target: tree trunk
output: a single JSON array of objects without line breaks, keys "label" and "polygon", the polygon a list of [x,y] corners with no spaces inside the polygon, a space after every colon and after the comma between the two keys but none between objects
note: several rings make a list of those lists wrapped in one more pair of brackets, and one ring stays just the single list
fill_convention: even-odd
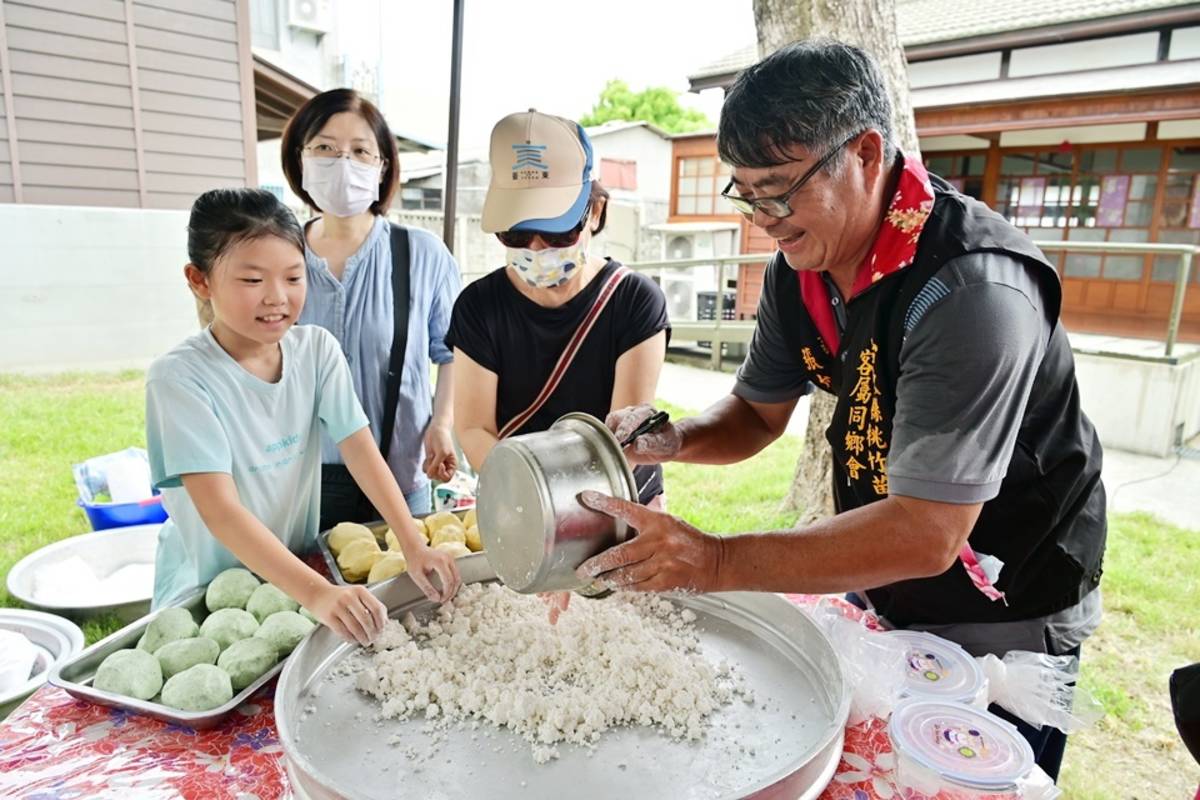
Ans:
[{"label": "tree trunk", "polygon": [[[893,123],[898,143],[902,150],[916,153],[918,144],[909,93],[906,61],[898,36],[894,0],[754,0],[753,4],[760,57],[764,57],[781,47],[795,41],[816,36],[826,36],[861,47],[876,57],[889,85],[893,107]],[[803,448],[795,470],[792,486],[784,503],[785,510],[798,512],[802,524],[833,514],[831,456],[824,434],[831,421],[835,403],[831,394],[818,390],[812,398]]]}]

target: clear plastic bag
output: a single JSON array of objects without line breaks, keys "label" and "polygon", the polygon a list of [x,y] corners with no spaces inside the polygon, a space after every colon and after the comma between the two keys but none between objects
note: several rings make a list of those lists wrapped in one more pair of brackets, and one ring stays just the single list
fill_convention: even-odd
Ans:
[{"label": "clear plastic bag", "polygon": [[1001,659],[990,654],[977,659],[987,676],[989,701],[1000,706],[1029,724],[1038,727],[1049,725],[1069,735],[1092,726],[1104,715],[1103,707],[1085,690],[1077,684],[1078,660],[1075,656],[1060,656],[1024,651],[1010,651]]},{"label": "clear plastic bag", "polygon": [[841,661],[851,698],[849,724],[854,725],[873,717],[887,719],[904,689],[906,652],[904,647],[870,629],[862,622],[849,619],[829,600],[823,598],[812,610],[813,619],[825,631]]},{"label": "clear plastic bag", "polygon": [[87,503],[135,503],[152,497],[151,477],[147,451],[141,448],[131,447],[124,450],[91,458],[72,467],[73,475],[81,500]]}]

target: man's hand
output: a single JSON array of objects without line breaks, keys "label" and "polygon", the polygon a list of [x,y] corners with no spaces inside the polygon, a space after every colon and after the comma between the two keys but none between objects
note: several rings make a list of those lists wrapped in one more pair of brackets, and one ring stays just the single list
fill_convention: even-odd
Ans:
[{"label": "man's hand", "polygon": [[591,581],[597,579],[613,588],[640,591],[660,591],[681,590],[700,593],[715,591],[719,588],[719,576],[724,556],[724,541],[718,537],[707,534],[675,517],[593,491],[583,491],[578,499],[585,507],[626,522],[638,532],[633,539],[610,549],[584,562],[577,571],[579,578]]},{"label": "man's hand", "polygon": [[429,425],[424,437],[425,457],[423,464],[423,470],[430,479],[446,482],[453,478],[458,466],[456,451],[449,426],[435,422]]},{"label": "man's hand", "polygon": [[366,646],[372,643],[388,618],[387,609],[365,586],[336,586],[326,584],[309,610],[315,617],[344,639]]},{"label": "man's hand", "polygon": [[[656,464],[672,460],[680,452],[682,445],[682,437],[673,423],[668,422],[653,432],[641,435],[625,449],[626,458],[631,465]],[[630,406],[611,412],[606,418],[605,423],[613,433],[618,442],[622,442],[632,434],[636,428],[658,411],[647,403],[635,406]]]}]

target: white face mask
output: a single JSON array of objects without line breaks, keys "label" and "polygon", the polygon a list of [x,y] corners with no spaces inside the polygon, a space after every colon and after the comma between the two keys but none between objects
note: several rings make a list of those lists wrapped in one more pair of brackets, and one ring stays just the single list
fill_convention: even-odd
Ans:
[{"label": "white face mask", "polygon": [[529,285],[540,288],[552,288],[564,284],[586,260],[586,251],[581,241],[567,247],[536,250],[525,248],[506,248],[508,262]]},{"label": "white face mask", "polygon": [[379,198],[379,188],[382,165],[368,165],[346,158],[320,158],[305,156],[302,160],[302,187],[321,211],[339,217],[350,217],[363,213]]}]

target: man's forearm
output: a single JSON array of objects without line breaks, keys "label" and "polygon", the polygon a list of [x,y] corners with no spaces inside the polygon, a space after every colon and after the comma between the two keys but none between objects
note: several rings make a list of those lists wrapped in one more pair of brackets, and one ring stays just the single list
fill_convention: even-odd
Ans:
[{"label": "man's forearm", "polygon": [[978,506],[947,509],[940,519],[931,518],[919,501],[894,497],[825,519],[799,530],[732,536],[725,539],[718,578],[719,591],[745,590],[823,594],[863,590],[903,580],[938,575],[951,567],[978,513]]},{"label": "man's forearm", "polygon": [[682,447],[674,461],[715,465],[735,463],[755,455],[776,439],[778,435],[747,402],[734,395],[729,395],[716,403],[699,415],[681,420],[675,424],[682,437]]}]

